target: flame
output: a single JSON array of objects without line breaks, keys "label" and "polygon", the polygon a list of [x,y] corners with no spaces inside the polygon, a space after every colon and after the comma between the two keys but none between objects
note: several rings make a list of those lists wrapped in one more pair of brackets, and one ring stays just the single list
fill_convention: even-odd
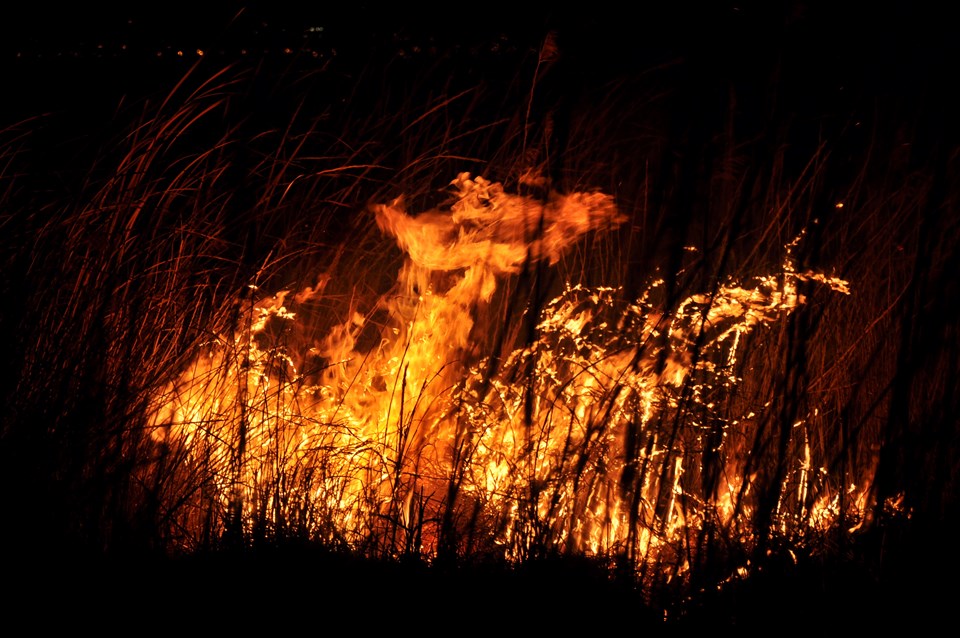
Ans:
[{"label": "flame", "polygon": [[[520,559],[544,546],[596,555],[628,554],[649,563],[674,555],[681,575],[689,566],[676,548],[708,524],[750,540],[755,473],[744,469],[745,446],[737,434],[756,418],[753,410],[734,418],[719,415],[716,404],[739,385],[738,363],[748,333],[781,320],[805,302],[800,283],[809,281],[849,295],[847,281],[796,268],[789,244],[779,273],[723,283],[710,293],[690,295],[670,310],[657,301],[663,280],[654,281],[638,299],[626,299],[622,289],[570,282],[543,307],[526,309],[535,338],[500,353],[484,353],[477,311],[494,300],[498,287],[533,264],[554,265],[589,233],[613,232],[625,221],[610,196],[598,192],[549,195],[540,199],[507,193],[501,184],[462,172],[451,184],[454,200],[448,209],[409,214],[402,199],[372,207],[377,226],[406,254],[394,288],[377,302],[388,318],[374,347],[358,346],[371,315],[355,311],[318,341],[302,344],[292,336],[306,302],[323,295],[330,276],[322,274],[309,286],[247,301],[244,321],[207,343],[190,365],[156,394],[150,421],[154,440],[175,459],[186,484],[202,484],[178,500],[194,505],[179,527],[186,545],[204,529],[219,534],[236,525],[244,535],[295,523],[319,539],[391,554],[437,555],[445,543]],[[851,510],[843,520],[855,522],[864,510],[866,490],[831,491],[826,470],[814,468],[808,439],[802,438],[802,457],[784,485],[777,511],[782,529],[822,529],[839,519],[841,499]],[[699,489],[707,454],[722,460],[711,487]],[[807,437],[803,420],[795,428]]]}]

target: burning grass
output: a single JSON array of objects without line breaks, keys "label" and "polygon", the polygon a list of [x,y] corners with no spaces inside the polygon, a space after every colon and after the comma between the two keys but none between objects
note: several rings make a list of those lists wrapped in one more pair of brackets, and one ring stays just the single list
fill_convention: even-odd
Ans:
[{"label": "burning grass", "polygon": [[[773,126],[745,144],[732,129],[672,136],[668,112],[686,96],[665,98],[642,82],[611,84],[605,104],[538,105],[546,47],[517,56],[513,75],[427,80],[406,68],[393,77],[396,94],[368,94],[377,77],[350,84],[334,69],[274,77],[251,70],[194,68],[165,94],[120,113],[108,131],[61,164],[30,147],[44,120],[12,124],[2,131],[3,351],[2,461],[7,545],[75,554],[188,556],[301,545],[370,560],[414,562],[419,565],[529,568],[561,559],[624,582],[651,608],[682,614],[783,567],[840,561],[885,579],[891,571],[890,543],[924,534],[951,519],[956,496],[957,330],[934,291],[954,292],[955,197],[950,167],[877,151],[836,170],[839,152],[864,140],[845,128],[798,161],[785,151],[793,131]],[[869,148],[887,149],[889,129],[878,120]]]}]

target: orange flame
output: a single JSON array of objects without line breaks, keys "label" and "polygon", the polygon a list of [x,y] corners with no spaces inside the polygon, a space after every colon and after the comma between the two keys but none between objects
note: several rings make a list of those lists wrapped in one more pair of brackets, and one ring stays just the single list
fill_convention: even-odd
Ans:
[{"label": "orange flame", "polygon": [[[744,476],[741,450],[727,439],[755,415],[720,419],[714,401],[739,383],[737,363],[744,335],[785,316],[805,301],[798,284],[812,281],[849,295],[847,281],[795,269],[790,244],[780,274],[724,283],[714,293],[689,295],[673,311],[655,306],[658,280],[637,300],[624,300],[620,289],[571,284],[536,313],[536,340],[501,356],[474,356],[477,307],[491,302],[499,284],[534,262],[552,265],[590,232],[611,232],[625,221],[610,197],[601,193],[552,194],[542,200],[506,193],[501,185],[463,173],[452,182],[456,199],[449,209],[409,215],[400,200],[373,208],[377,225],[406,253],[394,293],[379,302],[390,318],[377,346],[362,352],[356,344],[367,320],[357,312],[315,344],[292,344],[284,337],[299,319],[297,306],[324,294],[325,278],[298,292],[287,290],[253,303],[245,326],[210,343],[192,365],[157,394],[152,420],[154,440],[179,454],[187,481],[203,477],[203,507],[212,508],[220,533],[234,515],[248,534],[258,525],[280,526],[296,518],[318,537],[359,546],[375,541],[380,551],[435,556],[443,542],[464,543],[472,530],[483,530],[483,538],[468,541],[508,558],[522,558],[538,544],[591,554],[630,553],[649,562],[707,522],[749,531],[751,476]],[[823,489],[811,505],[809,487],[818,477],[807,448],[791,488],[808,525],[819,529],[839,517],[833,494]],[[693,489],[690,477],[700,475],[705,446],[723,459],[721,476],[708,491]],[[705,418],[719,424],[720,440],[709,440]],[[323,362],[318,370],[297,369],[308,360]],[[851,500],[863,511],[864,490]],[[185,543],[194,531],[185,523]]]}]

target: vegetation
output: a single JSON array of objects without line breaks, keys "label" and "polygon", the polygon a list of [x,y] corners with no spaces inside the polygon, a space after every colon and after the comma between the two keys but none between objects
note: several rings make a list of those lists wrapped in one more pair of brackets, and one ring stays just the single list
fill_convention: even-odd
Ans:
[{"label": "vegetation", "polygon": [[[114,582],[254,573],[275,581],[310,566],[332,597],[340,582],[381,584],[407,605],[423,594],[448,602],[495,595],[609,604],[612,615],[641,613],[645,621],[758,623],[811,608],[851,612],[859,623],[899,604],[904,615],[936,610],[932,575],[956,562],[960,346],[951,299],[958,291],[956,140],[946,93],[908,73],[873,82],[874,62],[842,68],[777,40],[779,58],[745,59],[753,50],[647,59],[641,67],[599,66],[599,57],[562,29],[441,47],[400,40],[347,61],[293,56],[227,63],[207,56],[187,67],[151,61],[159,84],[118,97],[104,84],[83,104],[49,110],[39,96],[8,108],[0,125],[0,401],[0,479],[3,561],[42,579],[51,567],[101,568]],[[586,225],[568,223],[567,205],[576,205]],[[828,93],[850,77],[844,98]],[[128,62],[102,69],[124,75]]]}]

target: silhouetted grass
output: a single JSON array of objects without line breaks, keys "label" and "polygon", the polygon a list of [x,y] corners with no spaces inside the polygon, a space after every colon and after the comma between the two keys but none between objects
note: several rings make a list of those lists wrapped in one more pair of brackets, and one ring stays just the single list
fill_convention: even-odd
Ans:
[{"label": "silhouetted grass", "polygon": [[[522,607],[537,627],[539,606],[569,600],[571,623],[589,626],[592,608],[643,609],[644,622],[760,624],[817,606],[878,616],[903,582],[924,582],[943,565],[955,565],[959,340],[951,300],[957,293],[956,149],[945,112],[864,92],[833,104],[829,114],[795,96],[815,84],[799,58],[718,75],[719,62],[708,56],[677,57],[632,73],[595,77],[566,57],[565,39],[545,34],[494,56],[467,49],[376,57],[360,63],[225,65],[204,59],[150,94],[126,96],[110,114],[78,108],[0,123],[0,333],[0,489],[6,564],[25,554],[65,572],[134,562],[145,580],[183,582],[213,574],[215,591],[247,576],[281,582],[307,565],[333,593],[372,587],[399,604],[419,605],[407,586],[451,609],[480,599]],[[472,322],[468,345],[426,379],[406,368],[369,386],[390,399],[391,429],[363,437],[349,404],[364,383],[339,390],[337,354],[374,359],[394,330],[405,358],[415,345],[416,312],[425,290],[396,279],[408,259],[377,210],[397,200],[422,223],[457,201],[450,182],[465,171],[545,205],[555,193],[606,193],[625,221],[582,236],[551,260],[531,252],[497,278],[491,297],[460,308]],[[763,291],[762,298],[730,315],[718,311],[739,290]],[[457,285],[463,266],[425,274],[438,293]],[[212,399],[196,412],[155,414],[199,395]],[[342,412],[318,412],[319,398],[342,391]],[[543,213],[524,239],[544,239],[550,220]],[[485,471],[497,457],[506,469],[489,490]],[[726,329],[753,316],[732,347]],[[349,334],[350,348],[334,349],[328,336]],[[574,330],[570,323],[589,310],[593,319]],[[785,303],[792,285],[804,303]],[[122,566],[107,579],[133,579]]]}]

